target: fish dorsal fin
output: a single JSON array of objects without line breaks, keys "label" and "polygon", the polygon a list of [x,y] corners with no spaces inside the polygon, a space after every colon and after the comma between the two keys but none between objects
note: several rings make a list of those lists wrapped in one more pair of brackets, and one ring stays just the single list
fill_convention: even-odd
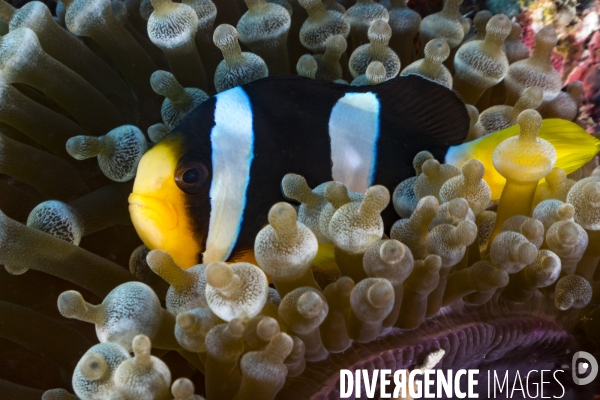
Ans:
[{"label": "fish dorsal fin", "polygon": [[[469,117],[465,105],[453,91],[437,83],[416,75],[409,75],[395,78],[378,85],[359,87],[361,91],[371,91],[377,94],[381,101],[381,116],[383,125],[386,118],[399,120],[401,129],[406,132],[415,135],[423,145],[446,147],[464,142],[469,129]],[[431,149],[425,147],[417,151]]]}]

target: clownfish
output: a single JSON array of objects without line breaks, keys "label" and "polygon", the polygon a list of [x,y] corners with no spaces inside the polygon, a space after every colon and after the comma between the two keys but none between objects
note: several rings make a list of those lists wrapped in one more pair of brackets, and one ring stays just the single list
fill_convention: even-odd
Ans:
[{"label": "clownfish", "polygon": [[[332,180],[343,182],[353,191],[362,192],[375,183],[384,185],[392,192],[398,183],[414,174],[412,160],[419,151],[428,150],[440,161],[449,153],[456,163],[465,162],[472,153],[489,153],[490,161],[485,170],[491,169],[491,145],[489,139],[478,146],[463,144],[469,129],[469,118],[464,104],[452,90],[418,76],[410,75],[396,78],[374,86],[355,87],[291,76],[270,77],[222,92],[203,103],[188,115],[172,132],[148,151],[140,160],[132,192],[129,198],[129,210],[136,231],[147,247],[167,251],[179,266],[187,268],[200,263],[237,260],[252,251],[256,234],[267,224],[268,211],[273,204],[284,199],[279,185],[287,172],[302,175],[311,187]],[[391,206],[383,212],[384,221],[393,222],[396,218]]]}]

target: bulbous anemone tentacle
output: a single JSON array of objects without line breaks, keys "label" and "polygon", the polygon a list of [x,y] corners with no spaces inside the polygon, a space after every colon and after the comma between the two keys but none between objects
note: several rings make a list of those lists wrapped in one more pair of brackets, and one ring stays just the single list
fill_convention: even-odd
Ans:
[{"label": "bulbous anemone tentacle", "polygon": [[237,29],[240,35],[240,41],[246,45],[255,53],[265,60],[271,75],[288,74],[290,69],[289,65],[287,47],[287,39],[289,30],[291,26],[291,17],[288,11],[280,5],[267,2],[264,0],[245,0],[249,10],[238,20]]},{"label": "bulbous anemone tentacle", "polygon": [[424,59],[415,61],[409,65],[405,65],[400,75],[416,74],[428,78],[445,86],[451,88],[453,84],[453,78],[451,74],[443,64],[450,55],[450,48],[444,39],[434,39],[426,44],[424,51]]},{"label": "bulbous anemone tentacle", "polygon": [[203,89],[207,89],[207,80],[203,65],[195,45],[195,38],[198,28],[198,17],[195,11],[188,5],[175,3],[167,0],[152,0],[154,10],[148,20],[148,35],[152,42],[163,51],[175,76],[184,87],[193,87]]},{"label": "bulbous anemone tentacle", "polygon": [[233,26],[227,25],[220,25],[215,31],[213,37],[213,43],[222,51],[224,60],[218,66],[215,72],[214,82],[217,92],[221,92],[234,87],[265,77],[269,74],[267,65],[262,58],[253,53],[247,52],[242,52],[238,42],[238,35],[237,31]]},{"label": "bulbous anemone tentacle", "polygon": [[106,135],[98,137],[86,136],[77,136],[69,139],[66,144],[67,152],[75,159],[81,160],[93,157],[97,157],[99,166],[101,170],[109,179],[119,182],[125,182],[134,179],[139,161],[148,148],[148,144],[146,139],[140,129],[132,125],[124,125],[109,131]]},{"label": "bulbous anemone tentacle", "polygon": [[0,245],[2,249],[0,263],[13,267],[19,274],[31,269],[45,272],[67,280],[98,295],[104,295],[120,284],[134,279],[134,277],[118,265],[104,258],[52,236],[21,224],[0,213],[0,230],[2,234]]}]

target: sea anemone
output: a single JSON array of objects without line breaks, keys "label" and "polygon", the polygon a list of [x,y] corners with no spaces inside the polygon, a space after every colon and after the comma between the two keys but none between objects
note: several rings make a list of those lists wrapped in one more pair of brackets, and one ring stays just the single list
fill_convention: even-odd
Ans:
[{"label": "sea anemone", "polygon": [[[40,1],[23,2],[18,9],[0,0],[0,264],[0,397],[8,399],[202,399],[265,399],[339,399],[341,370],[476,369],[507,372],[511,383],[520,372],[549,370],[566,370],[548,390],[573,398],[590,399],[600,391],[597,383],[580,387],[571,380],[571,357],[581,349],[599,355],[600,327],[600,174],[595,161],[570,174],[555,166],[557,150],[538,135],[543,118],[577,119],[582,102],[590,102],[589,71],[574,70],[585,82],[564,79],[550,61],[558,38],[554,29],[535,25],[535,49],[532,55],[520,38],[521,26],[503,15],[480,10],[473,22],[459,13],[461,0],[445,0],[442,9],[420,15],[403,0],[380,1],[286,0],[182,0],[63,0],[49,7]],[[465,103],[471,120],[468,141],[517,124],[520,134],[504,140],[494,149],[490,166],[475,158],[455,165],[442,163],[425,149],[414,157],[415,175],[399,184],[393,192],[377,184],[358,194],[339,182],[320,182],[312,189],[301,175],[287,174],[281,184],[286,201],[272,205],[266,226],[257,234],[252,259],[229,263],[217,262],[181,268],[168,253],[142,246],[129,221],[127,201],[140,157],[209,96],[269,76],[289,73],[295,67],[299,75],[346,84],[375,85],[400,75],[418,75],[455,91]],[[486,169],[495,169],[506,181],[498,201],[486,179]],[[400,217],[387,232],[381,214],[393,208]],[[167,207],[160,217],[165,224],[177,223]],[[437,7],[439,2],[422,2],[420,11]],[[586,68],[598,62],[592,53]]]}]

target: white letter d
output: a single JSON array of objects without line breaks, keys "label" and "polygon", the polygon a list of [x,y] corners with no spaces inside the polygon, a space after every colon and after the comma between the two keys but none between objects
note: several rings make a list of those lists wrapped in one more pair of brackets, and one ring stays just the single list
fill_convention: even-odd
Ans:
[{"label": "white letter d", "polygon": [[343,368],[340,372],[340,398],[349,398],[352,394],[352,390],[354,386],[353,379],[353,375],[351,371]]}]

